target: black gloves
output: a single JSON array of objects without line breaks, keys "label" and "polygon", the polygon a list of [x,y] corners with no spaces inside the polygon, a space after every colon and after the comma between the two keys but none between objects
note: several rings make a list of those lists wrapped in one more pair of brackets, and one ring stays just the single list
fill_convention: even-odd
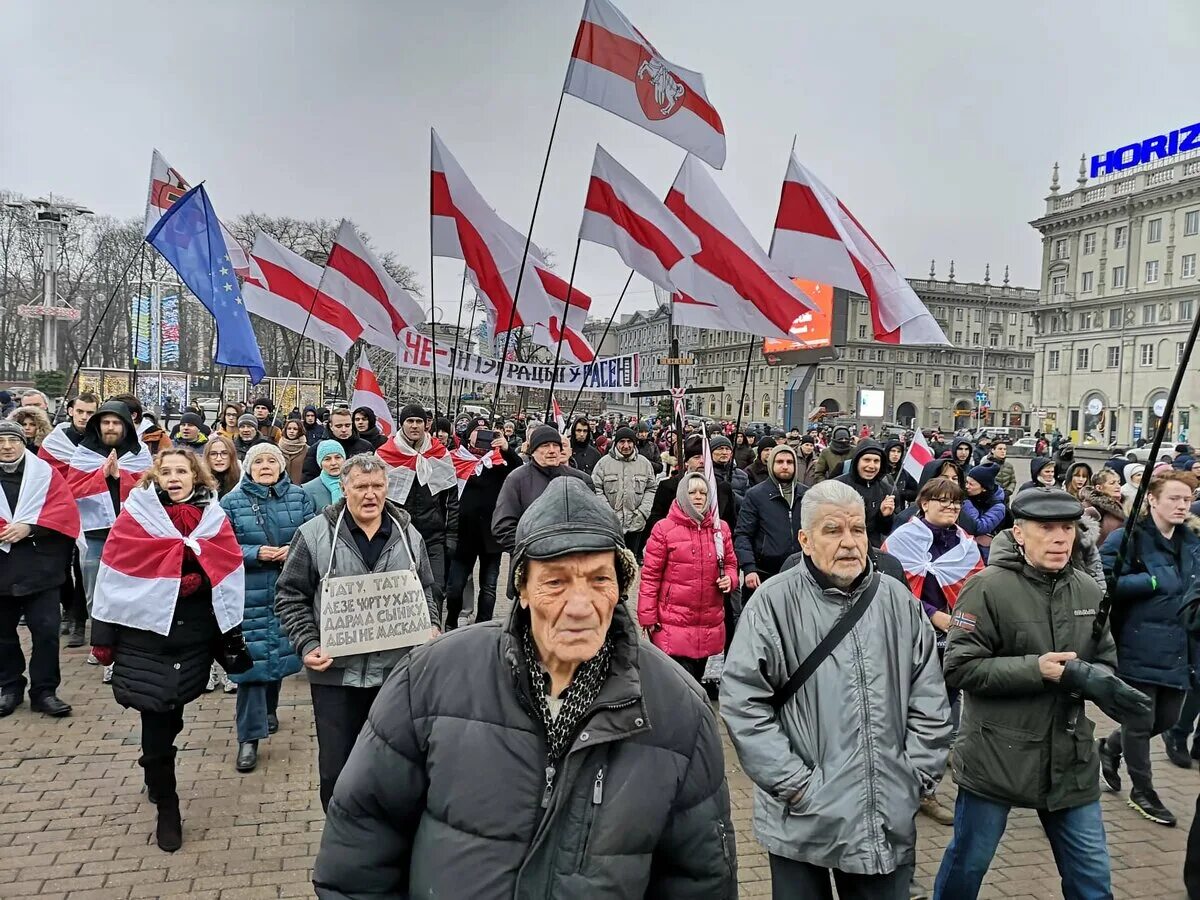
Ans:
[{"label": "black gloves", "polygon": [[218,659],[225,671],[230,674],[243,674],[251,669],[254,664],[247,647],[240,624],[222,635],[220,641],[220,655]]},{"label": "black gloves", "polygon": [[1103,668],[1081,660],[1071,660],[1065,663],[1060,683],[1063,689],[1094,702],[1105,714],[1124,725],[1149,729],[1153,721],[1153,709],[1150,699],[1143,693],[1128,685],[1115,675]]}]

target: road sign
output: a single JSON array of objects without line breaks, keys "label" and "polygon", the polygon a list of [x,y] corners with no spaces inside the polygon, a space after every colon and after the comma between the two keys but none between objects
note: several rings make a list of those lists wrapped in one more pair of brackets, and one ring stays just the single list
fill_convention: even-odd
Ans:
[{"label": "road sign", "polygon": [[22,317],[31,318],[36,318],[45,316],[76,321],[80,320],[81,316],[80,310],[67,306],[57,306],[47,307],[40,304],[32,304],[28,305],[18,305],[17,314]]},{"label": "road sign", "polygon": [[658,359],[658,363],[662,365],[694,365],[694,358],[682,357],[675,358],[669,357],[662,357]]},{"label": "road sign", "polygon": [[986,402],[988,398],[987,392],[980,391],[976,391],[975,398],[976,402],[981,404]]}]

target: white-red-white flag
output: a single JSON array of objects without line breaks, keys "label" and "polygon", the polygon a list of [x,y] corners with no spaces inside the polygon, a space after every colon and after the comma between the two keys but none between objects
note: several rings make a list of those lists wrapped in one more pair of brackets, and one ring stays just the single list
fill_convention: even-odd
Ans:
[{"label": "white-red-white flag", "polygon": [[384,437],[391,437],[395,431],[395,423],[381,388],[365,351],[359,358],[358,365],[351,402],[351,408],[367,407],[375,414],[377,426]]},{"label": "white-red-white flag", "polygon": [[711,454],[707,429],[702,429],[703,457],[703,473],[708,486],[709,505],[712,512],[712,521],[714,532],[714,540],[715,552],[719,570],[723,573],[724,554],[725,546],[722,531],[725,526],[719,514],[717,507],[718,489],[715,474],[715,469]]},{"label": "white-red-white flag", "polygon": [[475,455],[469,448],[460,445],[450,452],[450,457],[455,469],[458,491],[458,495],[461,496],[470,478],[480,475],[485,470],[500,465],[508,465],[500,450],[492,449],[480,456]]},{"label": "white-red-white flag", "polygon": [[[536,323],[533,328],[532,337],[535,343],[557,352],[562,333],[560,358],[568,363],[587,364],[595,359],[595,351],[582,333],[591,305],[591,298],[556,275],[548,269],[535,264],[531,258],[530,263],[553,305],[553,311],[547,323]],[[562,327],[565,321],[565,333]]]},{"label": "white-red-white flag", "polygon": [[356,316],[368,333],[363,337],[372,343],[386,345],[393,343],[404,328],[416,326],[425,320],[425,313],[412,295],[395,281],[365,244],[349,221],[342,220],[321,279],[321,291],[342,304]]},{"label": "white-red-white flag", "polygon": [[708,100],[702,75],[666,60],[645,37],[609,0],[587,0],[572,51],[565,87],[565,92],[609,111],[683,148],[718,169],[725,165],[726,141],[721,118]]},{"label": "white-red-white flag", "polygon": [[179,594],[185,546],[192,549],[211,586],[213,612],[219,628],[223,634],[243,621],[245,584],[242,552],[230,523],[219,503],[209,503],[191,534],[184,538],[168,517],[152,485],[130,492],[104,546],[94,592],[93,615],[103,621],[167,636],[173,624],[175,607]]},{"label": "white-red-white flag", "polygon": [[935,459],[934,454],[920,429],[915,428],[913,439],[904,457],[903,470],[919,483],[924,467]]},{"label": "white-red-white flag", "polygon": [[[111,527],[117,516],[103,468],[107,458],[80,443],[75,449],[67,470],[66,479],[68,487],[77,503],[83,531],[90,531]],[[118,457],[119,481],[118,495],[123,505],[141,475],[152,465],[152,458],[146,446],[139,441],[136,451],[131,448]]]},{"label": "white-red-white flag", "polygon": [[551,394],[552,408],[552,413],[556,427],[560,434],[567,434],[565,417],[555,395]]},{"label": "white-red-white flag", "polygon": [[[169,165],[158,150],[153,149],[147,204],[144,221],[144,234],[148,235],[163,214],[191,187],[178,171]],[[237,275],[244,278],[249,274],[249,260],[245,250],[223,222],[219,222],[221,232],[225,242],[231,267]]]},{"label": "white-red-white flag", "polygon": [[317,341],[344,358],[352,345],[363,333],[363,326],[356,316],[341,302],[322,292],[320,288],[322,268],[295,253],[259,230],[256,235],[251,257],[251,273],[242,285],[242,297],[247,310],[253,314]]},{"label": "white-red-white flag", "polygon": [[684,260],[700,252],[700,241],[651,191],[601,147],[597,145],[580,231],[580,238],[612,247],[618,252],[625,264],[665,291],[672,292],[676,288],[669,275],[670,270]]},{"label": "white-red-white flag", "polygon": [[772,245],[771,258],[790,275],[840,287],[868,297],[875,340],[884,343],[946,345],[950,343],[936,321],[905,279],[898,273],[881,248],[840,200],[803,165],[792,153],[782,189]]},{"label": "white-red-white flag", "polygon": [[68,421],[55,426],[43,441],[37,453],[38,457],[50,464],[53,469],[66,480],[68,470],[77,445],[67,437],[66,430],[72,424]]},{"label": "white-red-white flag", "polygon": [[[527,265],[514,313],[514,298],[526,243],[525,236],[506,223],[484,199],[436,132],[431,131],[431,239],[433,255],[464,260],[470,279],[494,316],[499,332],[507,331],[509,322],[516,328],[548,325],[555,307],[538,277],[533,277],[535,265]],[[529,246],[530,263],[545,265],[544,254],[532,242]]]},{"label": "white-red-white flag", "polygon": [[[24,469],[16,509],[11,508],[4,491],[0,490],[0,531],[12,523],[40,526],[57,532],[74,540],[79,537],[81,529],[80,517],[76,502],[64,479],[49,463],[27,450],[24,455]],[[9,553],[12,544],[0,541],[0,552]]]},{"label": "white-red-white flag", "polygon": [[675,308],[680,323],[699,327],[732,329],[762,336],[791,339],[791,328],[798,318],[816,307],[811,300],[768,256],[748,230],[706,170],[693,155],[685,159],[665,204],[700,241],[700,251],[674,268],[670,274],[680,293]]}]

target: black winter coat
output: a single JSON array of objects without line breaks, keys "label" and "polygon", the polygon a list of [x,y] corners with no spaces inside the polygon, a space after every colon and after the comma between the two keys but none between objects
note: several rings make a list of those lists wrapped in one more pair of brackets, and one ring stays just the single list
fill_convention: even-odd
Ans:
[{"label": "black winter coat", "polygon": [[[851,459],[849,472],[834,479],[851,487],[862,497],[865,507],[868,538],[872,547],[880,547],[885,537],[892,532],[895,512],[902,508],[902,501],[896,494],[896,488],[891,478],[885,475],[882,466],[874,479],[868,481],[859,476],[858,467],[860,458],[868,452],[878,455],[882,452],[880,445],[871,441],[863,441],[857,448]],[[880,511],[880,506],[888,495],[896,497],[895,507],[890,515],[883,515]]]},{"label": "black winter coat", "polygon": [[[74,543],[70,537],[42,526],[32,525],[30,535],[23,540],[10,545],[9,553],[0,554],[0,597],[24,596],[60,588],[66,579],[71,560]],[[10,509],[16,509],[24,476],[25,462],[22,458],[13,474],[0,472],[0,489],[4,490]]]},{"label": "black winter coat", "polygon": [[491,522],[494,538],[505,551],[512,552],[515,547],[515,531],[521,515],[544,492],[550,481],[557,477],[574,477],[582,479],[590,490],[594,490],[591,478],[575,468],[564,465],[548,468],[542,466],[531,460],[509,475],[502,486],[495,507]]},{"label": "black winter coat", "polygon": [[612,671],[547,785],[547,747],[542,722],[534,713],[519,634],[529,615],[515,603],[507,627],[496,621],[453,631],[415,650],[400,662],[378,696],[333,794],[312,876],[321,898],[434,897],[457,898],[634,898],[720,900],[737,896],[736,853],[717,722],[697,685],[656,648],[638,640],[636,627],[620,603],[614,613]]},{"label": "black winter coat", "polygon": [[510,449],[504,452],[505,464],[483,469],[480,474],[469,479],[458,501],[458,533],[457,556],[465,562],[479,553],[499,553],[504,549],[492,530],[492,520],[501,490],[508,477],[523,466],[521,458],[514,450]]},{"label": "black winter coat", "polygon": [[808,488],[798,483],[794,488],[795,496],[790,509],[774,480],[768,480],[749,489],[741,506],[734,535],[734,546],[740,568],[747,573],[757,573],[764,578],[778,573],[788,557],[799,550],[798,533],[800,529],[802,498]]},{"label": "black winter coat", "polygon": [[457,544],[459,521],[459,500],[457,494],[457,487],[453,486],[434,495],[414,478],[406,498],[400,505],[410,516],[413,525],[427,545],[444,543],[450,550]]}]

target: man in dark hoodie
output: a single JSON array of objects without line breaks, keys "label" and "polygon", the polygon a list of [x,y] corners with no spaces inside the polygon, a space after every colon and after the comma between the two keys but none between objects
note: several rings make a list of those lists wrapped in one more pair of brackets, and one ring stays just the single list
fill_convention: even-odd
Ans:
[{"label": "man in dark hoodie", "polygon": [[950,453],[951,457],[959,466],[964,472],[973,467],[973,448],[971,442],[963,438],[956,438],[951,442]]},{"label": "man in dark hoodie", "polygon": [[850,472],[835,479],[852,487],[863,499],[865,509],[869,545],[878,549],[886,535],[891,534],[896,506],[895,488],[891,481],[884,476],[884,450],[879,444],[871,440],[864,440],[858,445],[852,458]]},{"label": "man in dark hoodie", "polygon": [[603,455],[594,444],[592,430],[587,418],[580,415],[574,422],[570,436],[571,456],[569,463],[572,467],[582,472],[590,478],[593,468]]},{"label": "man in dark hoodie", "polygon": [[660,452],[655,443],[650,436],[649,426],[644,422],[639,422],[635,428],[636,439],[635,443],[638,453],[646,458],[650,463],[655,476],[660,475],[663,470],[663,465]]},{"label": "man in dark hoodie", "polygon": [[1055,463],[1053,459],[1042,457],[1034,457],[1031,461],[1030,469],[1031,479],[1018,488],[1018,493],[1030,488],[1043,487],[1055,487],[1058,483]]},{"label": "man in dark hoodie", "polygon": [[771,436],[766,435],[759,438],[755,445],[756,459],[746,469],[748,483],[750,487],[768,480],[769,474],[766,463],[767,453],[777,445],[777,439]]},{"label": "man in dark hoodie", "polygon": [[[329,414],[327,429],[327,439],[336,440],[343,448],[343,455],[346,460],[360,453],[369,453],[373,451],[371,444],[354,433],[352,414],[347,408],[336,408]],[[302,471],[302,484],[318,477],[321,470],[316,458],[318,445],[313,445],[309,450],[305,458]]]},{"label": "man in dark hoodie", "polygon": [[795,448],[797,468],[796,477],[797,482],[808,487],[814,485],[815,471],[818,456],[815,452],[815,437],[811,431],[806,431],[799,439]]},{"label": "man in dark hoodie", "polygon": [[1054,456],[1055,475],[1055,479],[1058,484],[1062,484],[1065,480],[1067,470],[1074,464],[1074,446],[1070,440],[1062,440],[1059,444]]},{"label": "man in dark hoodie", "polygon": [[308,446],[313,447],[326,437],[326,430],[319,420],[316,407],[309,405],[304,408],[302,419],[305,431],[305,438]]},{"label": "man in dark hoodie", "polygon": [[377,418],[373,410],[366,406],[362,406],[353,410],[353,422],[356,435],[370,444],[374,450],[387,441],[386,437],[382,434],[377,426]]},{"label": "man in dark hoodie", "polygon": [[785,444],[775,446],[768,454],[769,480],[749,489],[740,510],[734,538],[734,545],[739,565],[744,574],[744,589],[743,604],[748,603],[753,592],[763,581],[779,572],[785,560],[800,549],[798,537],[801,525],[801,500],[807,488],[795,482],[795,451]]},{"label": "man in dark hoodie", "polygon": [[907,508],[915,499],[918,491],[917,482],[913,477],[902,468],[906,450],[904,442],[899,440],[889,440],[884,447],[884,475],[893,485],[898,510]]},{"label": "man in dark hoodie", "polygon": [[838,426],[832,430],[830,443],[820,454],[812,471],[812,483],[816,484],[824,480],[839,477],[842,473],[843,464],[850,458],[852,452],[851,433],[848,427]]}]

